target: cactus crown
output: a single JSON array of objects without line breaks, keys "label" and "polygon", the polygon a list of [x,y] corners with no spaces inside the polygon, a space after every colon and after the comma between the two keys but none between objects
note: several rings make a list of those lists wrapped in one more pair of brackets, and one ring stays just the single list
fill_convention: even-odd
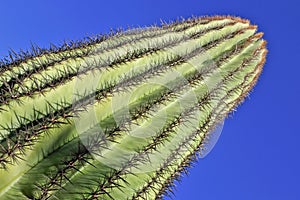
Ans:
[{"label": "cactus crown", "polygon": [[12,53],[0,61],[0,199],[159,199],[167,190],[171,190],[173,181],[191,164],[197,153],[202,151],[211,132],[245,97],[253,87],[261,73],[267,51],[265,47],[266,42],[261,39],[263,33],[256,33],[256,26],[250,25],[248,20],[227,16],[192,18],[152,27],[125,31],[120,30],[113,33],[83,40],[79,42],[70,42],[58,47],[53,46],[47,50],[34,47],[31,52]]}]

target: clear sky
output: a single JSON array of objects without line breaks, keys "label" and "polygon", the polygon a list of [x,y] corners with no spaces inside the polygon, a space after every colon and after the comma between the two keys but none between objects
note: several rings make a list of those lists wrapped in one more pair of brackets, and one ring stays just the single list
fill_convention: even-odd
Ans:
[{"label": "clear sky", "polygon": [[216,200],[222,199],[237,200],[300,200],[300,133],[299,129],[300,97],[300,65],[296,62],[300,55],[300,41],[299,37],[300,25],[300,16],[299,7],[296,0],[275,1],[265,0],[240,1],[234,0],[186,0],[182,1],[176,0],[112,0],[108,1],[94,0],[79,1],[73,0],[40,0],[30,1],[2,0],[0,4],[0,58],[7,56],[10,48],[17,51],[21,49],[28,49],[32,43],[48,48],[50,43],[59,44],[64,40],[79,39],[89,35],[108,32],[112,28],[132,26],[145,26],[157,23],[162,19],[166,21],[173,20],[180,16],[184,17],[221,14],[227,14],[239,16],[250,19],[252,23],[257,24],[260,30],[266,33],[264,37],[268,42],[269,52],[266,65],[258,83],[249,97],[225,122],[224,129],[216,146],[208,156],[198,161],[190,170],[190,175],[183,177],[180,183],[176,182],[177,188],[172,199],[179,200],[191,199]]}]

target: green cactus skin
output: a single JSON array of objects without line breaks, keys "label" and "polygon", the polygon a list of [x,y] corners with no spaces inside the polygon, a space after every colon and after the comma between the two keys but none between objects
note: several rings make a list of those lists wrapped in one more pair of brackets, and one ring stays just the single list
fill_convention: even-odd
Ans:
[{"label": "green cactus skin", "polygon": [[243,101],[255,84],[262,70],[267,52],[261,33],[256,33],[256,26],[250,25],[248,20],[227,16],[214,16],[188,19],[153,27],[126,31],[118,31],[109,35],[99,36],[79,42],[67,43],[60,47],[51,47],[48,51],[34,47],[32,52],[11,53],[9,57],[2,60],[0,70],[0,199],[160,199],[168,190],[172,190],[173,183],[203,149],[208,136],[221,121]]}]

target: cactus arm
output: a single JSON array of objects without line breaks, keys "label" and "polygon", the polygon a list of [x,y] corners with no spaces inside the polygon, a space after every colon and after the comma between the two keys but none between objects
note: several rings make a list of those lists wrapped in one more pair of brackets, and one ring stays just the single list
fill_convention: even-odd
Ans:
[{"label": "cactus arm", "polygon": [[[0,72],[0,128],[0,199],[59,199],[63,198],[82,199],[150,199],[159,198],[177,176],[192,160],[193,155],[203,147],[203,142],[218,123],[242,101],[257,80],[266,56],[265,43],[261,38],[262,34],[255,34],[257,28],[249,24],[249,21],[231,17],[207,17],[186,20],[168,25],[140,30],[134,30],[96,39],[88,42],[45,52],[37,52],[35,56],[29,56],[3,65]],[[81,87],[90,81],[90,87]]]}]

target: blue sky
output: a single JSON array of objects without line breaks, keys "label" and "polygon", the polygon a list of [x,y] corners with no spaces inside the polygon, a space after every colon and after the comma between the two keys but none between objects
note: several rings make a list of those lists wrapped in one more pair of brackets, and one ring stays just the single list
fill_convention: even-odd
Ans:
[{"label": "blue sky", "polygon": [[190,175],[182,179],[181,183],[175,182],[178,186],[172,199],[181,200],[189,199],[194,200],[200,199],[211,200],[220,199],[241,200],[257,200],[280,199],[295,200],[300,199],[300,151],[299,147],[300,135],[299,127],[300,99],[300,68],[296,61],[300,55],[299,24],[300,16],[299,7],[295,0],[278,1],[246,0],[242,1],[230,0],[219,1],[215,0],[182,0],[156,0],[98,1],[94,0],[80,1],[73,0],[29,1],[3,0],[0,4],[0,58],[6,56],[10,48],[15,50],[28,49],[32,42],[42,47],[48,47],[50,43],[59,44],[64,40],[79,39],[89,35],[108,32],[112,28],[132,26],[145,26],[157,23],[162,19],[167,21],[182,16],[184,17],[221,14],[228,14],[250,19],[253,23],[258,25],[260,30],[266,33],[264,37],[268,42],[269,52],[266,65],[258,83],[248,99],[225,121],[225,125],[219,141],[211,153],[206,157],[198,161],[190,170]]}]

